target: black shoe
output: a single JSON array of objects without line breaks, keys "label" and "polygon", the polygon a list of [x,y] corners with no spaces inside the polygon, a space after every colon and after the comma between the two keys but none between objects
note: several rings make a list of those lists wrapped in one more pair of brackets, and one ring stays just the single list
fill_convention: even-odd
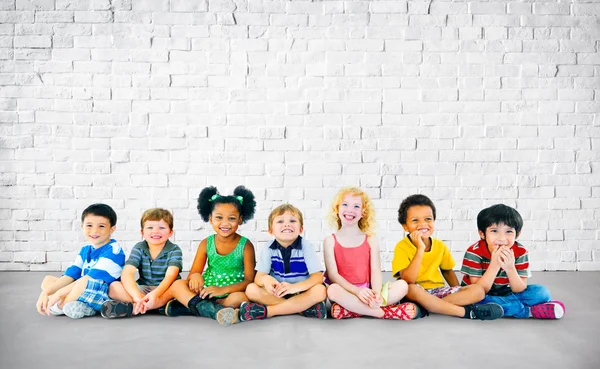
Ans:
[{"label": "black shoe", "polygon": [[316,304],[301,312],[299,314],[305,317],[312,317],[320,319],[326,319],[327,317],[326,305],[324,301]]},{"label": "black shoe", "polygon": [[242,302],[239,311],[239,318],[241,321],[258,320],[267,318],[267,310],[266,306],[261,304],[250,302]]},{"label": "black shoe", "polygon": [[471,305],[470,318],[471,319],[490,320],[494,320],[503,317],[504,313],[501,305],[494,303],[485,303],[487,304]]},{"label": "black shoe", "polygon": [[187,316],[194,315],[186,306],[182,304],[178,301],[174,299],[169,301],[168,301],[164,308],[164,314],[171,317],[178,316]]},{"label": "black shoe", "polygon": [[102,317],[107,318],[116,318],[131,317],[133,314],[133,303],[127,302],[122,302],[114,300],[108,300],[102,304],[101,313]]}]

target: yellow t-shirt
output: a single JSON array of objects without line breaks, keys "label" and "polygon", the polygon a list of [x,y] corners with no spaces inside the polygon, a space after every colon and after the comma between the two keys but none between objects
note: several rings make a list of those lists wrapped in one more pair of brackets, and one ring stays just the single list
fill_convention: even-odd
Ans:
[{"label": "yellow t-shirt", "polygon": [[[423,254],[422,262],[417,276],[416,283],[420,285],[425,289],[438,288],[446,285],[440,270],[451,270],[456,265],[447,246],[440,240],[431,238],[432,242],[431,250]],[[392,263],[392,273],[395,278],[399,278],[400,271],[406,269],[410,264],[416,254],[417,250],[407,236],[395,245],[394,255]]]}]

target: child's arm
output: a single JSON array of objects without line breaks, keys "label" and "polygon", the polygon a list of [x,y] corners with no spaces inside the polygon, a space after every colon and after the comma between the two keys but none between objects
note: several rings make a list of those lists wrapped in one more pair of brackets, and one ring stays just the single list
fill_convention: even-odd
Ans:
[{"label": "child's arm", "polygon": [[481,277],[469,276],[469,281],[473,284],[478,284],[483,286],[486,294],[488,293],[491,288],[500,268],[501,268],[499,255],[500,251],[500,248],[496,248],[491,255],[491,261],[487,269]]},{"label": "child's arm", "polygon": [[63,275],[55,281],[55,282],[40,293],[36,306],[38,313],[45,315],[48,310],[49,306],[49,297],[54,294],[61,289],[67,286],[71,285],[71,289],[75,279],[69,276]]},{"label": "child's arm", "polygon": [[164,279],[161,282],[156,288],[145,296],[141,297],[144,301],[144,305],[146,306],[146,310],[150,310],[156,308],[158,298],[164,294],[178,277],[180,271],[178,267],[174,266],[169,266],[166,271]]},{"label": "child's arm", "polygon": [[451,270],[441,270],[441,272],[444,278],[450,287],[454,287],[459,285],[459,283],[454,270],[449,269]]},{"label": "child's arm", "polygon": [[282,297],[286,295],[291,294],[300,293],[305,291],[318,284],[322,284],[324,279],[323,274],[321,271],[309,275],[309,278],[303,281],[295,283],[290,283],[284,282],[280,283],[275,287],[274,294],[277,297]]},{"label": "child's arm", "polygon": [[262,287],[267,291],[272,294],[275,294],[275,286],[279,284],[279,283],[275,278],[268,274],[257,270],[255,278],[254,283],[260,287]]},{"label": "child's arm", "polygon": [[207,246],[207,240],[203,239],[199,245],[187,279],[188,281],[188,286],[192,292],[197,293],[201,291],[204,286],[204,281],[202,275],[203,270],[206,263],[207,255],[206,244]]},{"label": "child's arm", "polygon": [[507,247],[500,247],[500,265],[505,271],[509,280],[509,284],[512,292],[517,293],[524,291],[527,287],[527,282],[526,277],[519,276],[516,268],[515,263],[514,251]]},{"label": "child's arm", "polygon": [[121,276],[121,282],[126,292],[132,297],[135,302],[139,302],[143,299],[144,295],[139,289],[135,279],[135,272],[138,270],[135,266],[127,264],[123,269]]},{"label": "child's arm", "polygon": [[374,292],[376,296],[376,300],[381,303],[380,298],[382,283],[381,263],[380,258],[380,250],[379,246],[378,241],[375,237],[369,237],[368,241],[370,245],[370,255],[371,263],[370,267],[371,271],[371,288]]},{"label": "child's arm", "polygon": [[408,267],[401,271],[400,272],[400,277],[409,284],[413,284],[416,283],[417,277],[421,266],[423,255],[425,251],[426,247],[421,237],[422,235],[419,231],[415,231],[410,234],[410,239],[413,244],[415,244],[417,251],[415,255],[410,263]]},{"label": "child's arm", "polygon": [[249,240],[246,243],[244,250],[244,280],[241,282],[227,286],[219,287],[213,286],[204,288],[199,297],[204,298],[214,296],[219,296],[236,292],[245,292],[247,286],[254,281],[255,273],[255,258],[254,247]]}]

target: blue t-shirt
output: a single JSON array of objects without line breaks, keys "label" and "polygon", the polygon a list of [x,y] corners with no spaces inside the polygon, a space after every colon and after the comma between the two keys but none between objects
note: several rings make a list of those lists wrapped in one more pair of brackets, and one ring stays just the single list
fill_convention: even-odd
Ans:
[{"label": "blue t-shirt", "polygon": [[256,271],[271,275],[279,282],[295,283],[303,281],[309,278],[310,274],[323,271],[322,267],[314,247],[308,242],[304,240],[299,236],[297,240],[286,248],[282,247],[275,239],[269,247],[264,248],[261,252],[256,267]]},{"label": "blue t-shirt", "polygon": [[108,284],[120,278],[125,261],[125,255],[119,244],[112,238],[106,245],[96,248],[89,244],[82,247],[76,258],[75,263],[68,268],[63,274],[77,280],[84,276],[89,276],[90,278],[103,281]]}]

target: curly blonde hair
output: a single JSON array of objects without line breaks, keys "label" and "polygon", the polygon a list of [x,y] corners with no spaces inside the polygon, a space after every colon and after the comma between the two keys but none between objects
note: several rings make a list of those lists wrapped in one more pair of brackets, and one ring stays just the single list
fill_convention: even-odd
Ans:
[{"label": "curly blonde hair", "polygon": [[331,226],[337,230],[341,229],[341,221],[338,214],[339,212],[339,207],[342,202],[344,197],[349,194],[353,196],[360,196],[363,204],[363,214],[361,219],[359,220],[358,225],[360,230],[368,235],[373,235],[376,222],[375,217],[375,210],[369,196],[361,189],[357,187],[344,187],[336,194],[332,202],[330,210],[327,216],[327,219]]}]

